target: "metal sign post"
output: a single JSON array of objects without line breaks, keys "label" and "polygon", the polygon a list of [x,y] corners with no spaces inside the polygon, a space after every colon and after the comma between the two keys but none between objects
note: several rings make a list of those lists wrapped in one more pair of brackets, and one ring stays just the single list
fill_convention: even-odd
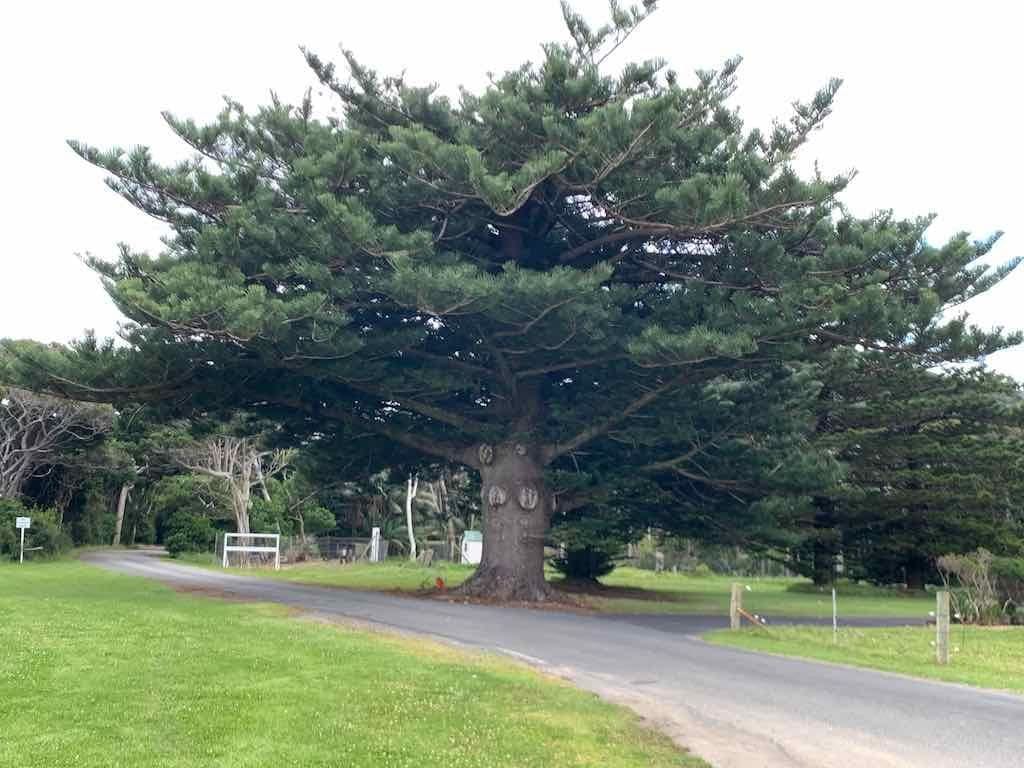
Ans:
[{"label": "metal sign post", "polygon": [[24,548],[25,530],[31,527],[31,518],[27,517],[16,517],[16,528],[20,530],[20,548],[19,563],[23,565],[24,559]]}]

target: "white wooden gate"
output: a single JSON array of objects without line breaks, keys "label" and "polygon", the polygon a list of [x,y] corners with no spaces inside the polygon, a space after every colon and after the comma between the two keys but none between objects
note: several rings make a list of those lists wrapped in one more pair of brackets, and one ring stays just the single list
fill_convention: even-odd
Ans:
[{"label": "white wooden gate", "polygon": [[[228,568],[228,552],[257,553],[274,553],[274,566],[276,571],[280,569],[280,534],[240,533],[224,533],[224,541],[222,563],[223,567]],[[273,540],[273,545],[260,546],[249,543],[232,546],[229,542],[233,539],[256,540]]]}]

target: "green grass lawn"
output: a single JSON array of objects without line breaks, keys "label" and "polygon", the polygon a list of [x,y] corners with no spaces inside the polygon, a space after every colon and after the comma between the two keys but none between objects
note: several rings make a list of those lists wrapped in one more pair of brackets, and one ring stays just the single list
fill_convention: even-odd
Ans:
[{"label": "green grass lawn", "polygon": [[623,766],[701,766],[703,762],[682,754],[663,737],[641,727],[636,717],[593,696],[504,660],[458,652],[433,644],[341,628],[290,617],[283,607],[233,603],[182,595],[147,580],[109,573],[84,564],[64,561],[0,567],[0,765],[24,768],[74,766],[170,767],[307,766]]},{"label": "green grass lawn", "polygon": [[[616,613],[666,613],[721,614],[728,612],[731,582],[738,580],[751,590],[744,592],[744,608],[766,616],[831,617],[831,594],[813,590],[809,582],[797,579],[736,579],[726,576],[700,576],[677,573],[657,573],[630,567],[620,567],[601,580],[608,589],[581,595],[580,601],[596,611]],[[367,590],[416,591],[433,589],[437,578],[443,578],[448,588],[461,584],[473,571],[473,567],[442,563],[428,568],[402,560],[391,560],[381,564],[362,563],[345,565],[320,562],[281,567],[280,572],[261,568],[250,571],[253,575],[303,583]],[[845,616],[902,617],[926,617],[934,607],[934,597],[845,584],[840,590],[840,612]],[[184,557],[183,562],[219,568],[210,555]],[[560,585],[560,577],[551,572],[548,579],[555,585]]]},{"label": "green grass lawn", "polygon": [[936,664],[934,647],[935,629],[919,627],[874,629],[842,628],[839,633],[838,643],[834,645],[831,628],[809,627],[778,627],[759,629],[751,627],[738,632],[720,631],[705,636],[713,643],[755,650],[855,665],[933,679],[1024,693],[1024,628],[953,627],[951,631],[951,662],[946,667]]},{"label": "green grass lawn", "polygon": [[[830,618],[832,613],[831,594],[828,590],[817,591],[808,580],[788,578],[739,578],[727,576],[694,576],[683,574],[661,573],[633,568],[618,568],[601,580],[604,584],[624,590],[643,590],[661,597],[661,601],[641,600],[634,597],[599,597],[599,609],[611,612],[667,612],[721,614],[728,612],[731,582],[738,581],[744,585],[743,606],[747,610],[770,618],[774,616]],[[838,599],[840,615],[854,617],[926,617],[934,607],[934,596],[853,585],[840,585]]]}]

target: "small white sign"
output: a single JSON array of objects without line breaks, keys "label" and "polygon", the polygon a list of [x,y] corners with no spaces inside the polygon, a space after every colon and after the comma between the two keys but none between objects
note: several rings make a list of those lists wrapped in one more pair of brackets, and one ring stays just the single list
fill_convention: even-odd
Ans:
[{"label": "small white sign", "polygon": [[16,529],[27,529],[31,527],[31,518],[27,517],[16,517]]}]

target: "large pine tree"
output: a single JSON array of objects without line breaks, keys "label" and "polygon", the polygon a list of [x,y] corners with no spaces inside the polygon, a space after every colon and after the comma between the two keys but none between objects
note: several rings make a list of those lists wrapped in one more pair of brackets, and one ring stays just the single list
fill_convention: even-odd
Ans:
[{"label": "large pine tree", "polygon": [[[607,477],[587,467],[638,467],[669,458],[693,391],[756,381],[760,372],[836,345],[893,343],[890,320],[917,311],[929,327],[941,298],[963,300],[992,282],[970,264],[988,247],[961,236],[938,248],[923,242],[927,220],[850,219],[836,200],[849,178],[800,177],[791,165],[795,154],[830,111],[837,80],[766,132],[745,130],[729,102],[739,61],[698,73],[691,85],[655,57],[610,72],[606,58],[654,8],[650,1],[629,10],[613,4],[611,22],[595,29],[565,6],[569,40],[544,46],[541,59],[498,77],[481,93],[465,92],[455,101],[399,77],[380,77],[345,52],[346,74],[308,52],[308,64],[343,107],[338,118],[318,118],[308,97],[295,107],[277,100],[253,113],[234,102],[209,126],[166,114],[167,123],[196,156],[174,167],[159,166],[146,149],[104,151],[73,142],[80,156],[110,173],[109,185],[142,211],[171,225],[166,251],[153,257],[124,248],[117,263],[94,262],[118,306],[132,322],[124,349],[86,341],[63,351],[11,347],[18,380],[95,399],[179,398],[194,406],[263,410],[296,432],[381,463],[413,454],[460,463],[480,472],[485,513],[484,556],[466,591],[519,600],[544,598],[543,544],[552,515],[606,492]],[[935,335],[934,348],[972,350],[997,344],[955,323]],[[587,481],[560,484],[570,474]]]}]

